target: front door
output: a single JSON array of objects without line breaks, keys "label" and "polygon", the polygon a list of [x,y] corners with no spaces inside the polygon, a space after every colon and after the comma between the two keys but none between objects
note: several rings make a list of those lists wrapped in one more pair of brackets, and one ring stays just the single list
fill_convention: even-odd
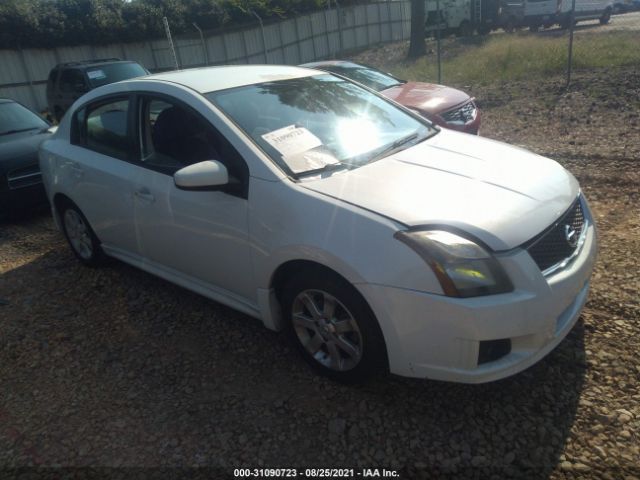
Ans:
[{"label": "front door", "polygon": [[[134,197],[134,212],[142,253],[149,262],[208,285],[240,300],[255,303],[255,291],[251,286],[251,258],[248,234],[248,168],[238,153],[213,125],[189,107],[172,98],[142,95],[139,99],[139,135],[141,147],[140,174],[135,178]],[[219,191],[187,191],[179,189],[174,185],[173,174],[181,168],[205,160],[218,160],[227,167],[231,184]]]}]

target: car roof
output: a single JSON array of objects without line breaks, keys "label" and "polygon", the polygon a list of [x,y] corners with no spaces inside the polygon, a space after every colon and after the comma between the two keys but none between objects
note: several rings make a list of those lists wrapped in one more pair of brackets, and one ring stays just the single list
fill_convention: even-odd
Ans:
[{"label": "car roof", "polygon": [[307,77],[324,73],[310,69],[291,66],[263,65],[239,65],[235,66],[223,66],[199,68],[168,72],[127,80],[119,83],[135,82],[142,80],[151,80],[175,83],[188,87],[201,93],[205,93],[237,87],[281,80]]},{"label": "car roof", "polygon": [[123,60],[116,58],[112,58],[108,59],[104,59],[86,60],[70,62],[61,63],[53,67],[57,69],[68,68],[90,68],[90,67],[108,64],[131,63],[138,63],[131,60]]}]

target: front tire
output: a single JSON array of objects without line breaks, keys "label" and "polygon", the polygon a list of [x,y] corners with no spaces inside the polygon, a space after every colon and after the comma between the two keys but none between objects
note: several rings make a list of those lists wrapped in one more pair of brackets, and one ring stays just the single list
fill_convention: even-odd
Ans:
[{"label": "front tire", "polygon": [[321,374],[343,383],[355,383],[364,381],[385,368],[387,364],[386,348],[381,330],[373,313],[364,299],[354,287],[338,275],[318,269],[313,271],[302,272],[291,278],[284,288],[282,298],[283,311],[288,324],[289,334],[304,358],[313,368]]},{"label": "front tire", "polygon": [[86,218],[82,213],[79,208],[67,201],[60,209],[60,216],[64,234],[74,254],[83,264],[93,267],[101,265],[104,261],[105,257],[99,241]]},{"label": "front tire", "polygon": [[611,9],[607,8],[603,13],[599,20],[599,21],[601,25],[605,25],[608,24],[611,18]]}]

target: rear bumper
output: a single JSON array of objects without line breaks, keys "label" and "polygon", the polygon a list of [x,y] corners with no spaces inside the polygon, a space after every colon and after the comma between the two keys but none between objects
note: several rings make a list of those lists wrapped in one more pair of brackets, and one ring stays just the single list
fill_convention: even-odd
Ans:
[{"label": "rear bumper", "polygon": [[[526,251],[519,250],[499,259],[515,285],[515,291],[506,294],[460,299],[385,286],[366,284],[358,287],[372,307],[379,321],[386,340],[391,372],[405,376],[468,383],[481,383],[497,380],[517,373],[536,363],[558,345],[575,324],[587,299],[590,277],[595,260],[597,247],[594,227],[590,226],[585,243],[580,253],[570,265],[553,276],[545,278]],[[492,361],[479,363],[481,343],[509,339],[510,352]]]}]

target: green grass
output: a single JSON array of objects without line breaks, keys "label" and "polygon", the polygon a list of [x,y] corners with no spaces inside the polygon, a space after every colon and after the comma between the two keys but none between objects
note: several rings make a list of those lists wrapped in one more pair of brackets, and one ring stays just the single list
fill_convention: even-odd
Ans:
[{"label": "green grass", "polygon": [[[480,42],[470,45],[453,44],[451,50],[445,49],[442,71],[443,83],[460,84],[470,83],[489,84],[498,81],[506,81],[547,77],[551,75],[560,74],[566,72],[568,49],[568,35],[552,38],[525,34],[523,35],[493,35]],[[613,67],[633,65],[640,65],[640,32],[608,32],[604,34],[587,33],[574,35],[573,65],[574,69]],[[434,81],[437,77],[437,66],[434,54],[410,63],[406,62],[401,65],[388,65],[388,68],[400,78]]]}]

